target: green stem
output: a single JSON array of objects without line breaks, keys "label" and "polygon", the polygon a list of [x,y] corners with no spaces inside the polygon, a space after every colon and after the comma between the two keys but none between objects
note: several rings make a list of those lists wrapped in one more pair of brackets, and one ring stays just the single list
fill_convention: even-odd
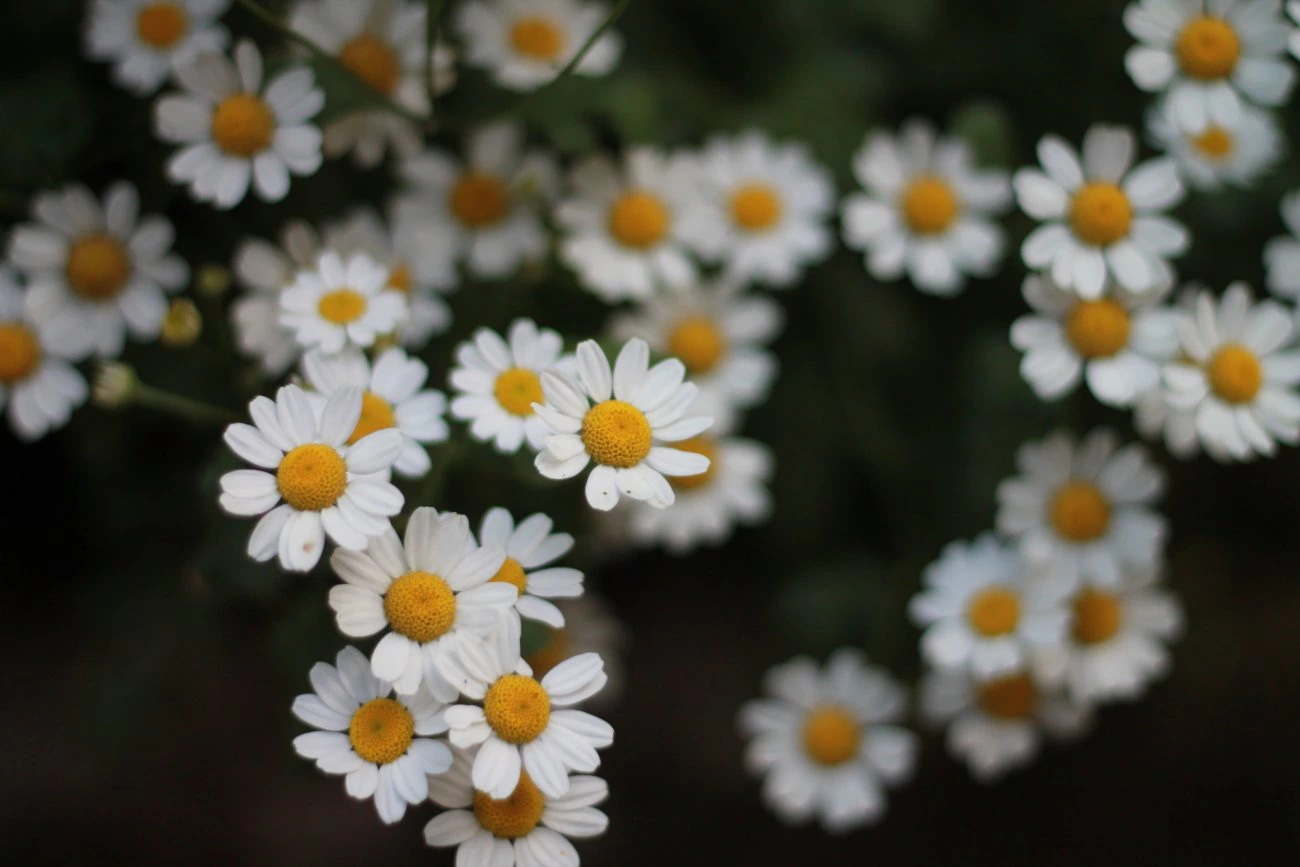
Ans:
[{"label": "green stem", "polygon": [[438,114],[436,109],[437,89],[435,56],[439,28],[446,0],[426,0],[425,69],[425,83],[429,108],[429,116],[426,122],[429,126],[433,126]]},{"label": "green stem", "polygon": [[198,423],[228,423],[236,420],[236,415],[229,410],[140,383],[132,391],[131,402]]}]

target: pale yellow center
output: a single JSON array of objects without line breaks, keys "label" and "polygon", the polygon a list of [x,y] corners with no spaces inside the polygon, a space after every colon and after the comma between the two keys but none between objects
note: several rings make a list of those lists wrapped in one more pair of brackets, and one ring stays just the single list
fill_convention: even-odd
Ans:
[{"label": "pale yellow center", "polygon": [[533,371],[525,368],[511,368],[498,375],[494,388],[494,395],[498,403],[510,414],[521,417],[527,417],[534,414],[533,403],[543,403],[544,396],[539,376]]},{"label": "pale yellow center", "polygon": [[783,211],[782,201],[778,193],[771,187],[765,184],[754,183],[741,186],[735,190],[730,199],[731,214],[735,223],[742,229],[752,232],[759,232],[769,230],[778,223]]},{"label": "pale yellow center", "polygon": [[344,288],[332,291],[323,295],[318,303],[318,312],[325,319],[337,325],[346,325],[362,317],[368,308],[367,300],[365,296],[353,290]]},{"label": "pale yellow center", "polygon": [[255,95],[242,93],[225,98],[215,109],[212,120],[212,136],[217,145],[228,154],[241,157],[251,157],[265,150],[270,145],[275,129],[275,117],[268,105]]},{"label": "pale yellow center", "polygon": [[432,641],[446,634],[454,624],[457,607],[455,594],[443,578],[434,574],[417,570],[405,573],[394,580],[384,595],[383,606],[387,621],[394,631],[420,643]]},{"label": "pale yellow center", "polygon": [[511,840],[527,836],[539,823],[545,807],[545,798],[526,772],[521,771],[520,778],[515,790],[507,798],[498,800],[490,798],[486,793],[474,791],[473,812],[479,824],[496,838]]},{"label": "pale yellow center", "polygon": [[517,53],[528,58],[544,62],[553,62],[558,59],[565,46],[565,31],[547,18],[535,16],[525,16],[516,19],[510,30],[510,38],[511,44]]},{"label": "pale yellow center", "polygon": [[1112,594],[1090,588],[1082,591],[1075,599],[1073,605],[1073,622],[1072,629],[1074,637],[1080,644],[1097,644],[1111,639],[1119,630],[1122,617],[1122,608],[1119,598]]},{"label": "pale yellow center", "polygon": [[638,465],[649,453],[652,443],[651,427],[643,412],[630,404],[617,400],[607,400],[592,407],[585,415],[580,435],[586,451],[596,463],[619,468],[630,468]]},{"label": "pale yellow center", "polygon": [[486,720],[496,736],[510,744],[521,744],[533,741],[546,729],[550,718],[550,699],[546,691],[537,680],[531,677],[510,673],[497,680],[489,689],[484,699],[484,712]]},{"label": "pale yellow center", "polygon": [[1023,672],[982,683],[976,689],[976,697],[981,708],[989,715],[999,719],[1008,720],[1022,719],[1032,713],[1038,701],[1038,691],[1031,677]]},{"label": "pale yellow center", "polygon": [[1221,79],[1230,75],[1236,68],[1241,52],[1240,39],[1231,25],[1223,19],[1207,16],[1200,16],[1189,21],[1178,36],[1175,43],[1175,52],[1181,69],[1188,77],[1205,81]]},{"label": "pale yellow center", "polygon": [[974,631],[983,637],[995,637],[1011,633],[1018,627],[1020,613],[1019,597],[1005,586],[990,586],[981,590],[972,597],[968,604],[967,613],[968,622]]},{"label": "pale yellow center", "polygon": [[803,731],[803,740],[806,751],[813,760],[822,765],[829,766],[841,764],[856,756],[861,740],[861,728],[854,716],[838,706],[829,705],[815,708],[807,717]]},{"label": "pale yellow center", "polygon": [[489,174],[471,171],[462,176],[456,183],[450,195],[450,207],[454,215],[463,225],[473,228],[483,228],[497,224],[506,216],[510,205],[509,192],[505,184],[498,178]]},{"label": "pale yellow center", "polygon": [[668,210],[658,197],[648,192],[636,190],[623,194],[613,205],[609,214],[609,230],[613,237],[622,245],[636,249],[646,249],[655,245],[667,234],[670,218]]},{"label": "pale yellow center", "polygon": [[403,294],[409,294],[413,287],[413,278],[409,267],[403,262],[399,262],[393,266],[390,272],[388,280],[388,288]]},{"label": "pale yellow center", "polygon": [[950,185],[943,179],[932,176],[920,176],[906,188],[901,198],[901,208],[904,220],[912,231],[919,234],[937,234],[946,230],[958,216],[961,205]]},{"label": "pale yellow center", "polygon": [[410,746],[414,737],[414,719],[405,706],[392,698],[377,698],[365,703],[353,714],[349,728],[349,740],[353,749],[363,760],[379,765],[388,764],[402,757]]},{"label": "pale yellow center", "polygon": [[506,557],[501,567],[490,580],[492,582],[507,583],[515,587],[521,595],[525,592],[527,579],[524,569],[518,561],[511,557]]},{"label": "pale yellow center", "polygon": [[1056,492],[1052,499],[1049,512],[1050,522],[1058,535],[1072,542],[1083,543],[1092,541],[1104,535],[1109,528],[1111,509],[1106,497],[1096,485],[1085,481],[1071,481],[1062,485]]},{"label": "pale yellow center", "polygon": [[1126,346],[1130,332],[1130,319],[1128,311],[1120,304],[1110,299],[1101,299],[1090,301],[1082,301],[1075,305],[1066,317],[1064,325],[1067,338],[1081,356],[1086,359],[1111,357]]},{"label": "pale yellow center", "polygon": [[1190,138],[1192,145],[1206,157],[1213,161],[1221,161],[1230,156],[1234,148],[1234,140],[1230,132],[1218,126],[1211,126],[1202,133]]},{"label": "pale yellow center", "polygon": [[396,88],[401,76],[401,66],[397,54],[387,42],[368,33],[363,33],[345,44],[340,51],[338,57],[339,63],[373,89],[385,95],[391,95]]},{"label": "pale yellow center", "polygon": [[1107,247],[1127,236],[1132,220],[1132,207],[1126,195],[1117,185],[1106,182],[1094,182],[1081,187],[1074,195],[1071,205],[1069,219],[1074,232],[1080,239],[1093,246]]},{"label": "pale yellow center", "polygon": [[294,448],[284,456],[277,470],[277,484],[281,497],[296,511],[321,511],[334,505],[345,491],[347,484],[347,468],[343,459],[335,449],[327,445],[318,443],[302,445]]},{"label": "pale yellow center", "polygon": [[692,374],[703,374],[710,372],[724,356],[727,348],[726,337],[712,319],[706,316],[694,315],[685,318],[678,322],[668,336],[668,352],[682,361]]},{"label": "pale yellow center", "polygon": [[669,482],[675,490],[692,490],[708,486],[713,481],[718,464],[716,445],[712,439],[702,436],[699,436],[673,444],[674,448],[687,452],[705,455],[710,461],[709,467],[703,472],[695,475],[670,477]]},{"label": "pale yellow center", "polygon": [[42,354],[40,345],[35,334],[27,327],[18,323],[0,323],[0,383],[11,384],[25,379],[33,373],[39,366]]},{"label": "pale yellow center", "polygon": [[1226,402],[1234,404],[1248,403],[1255,398],[1263,383],[1263,372],[1261,363],[1252,351],[1238,344],[1223,345],[1212,357],[1207,368],[1208,379],[1215,394]]},{"label": "pale yellow center", "polygon": [[101,301],[115,297],[124,287],[130,275],[131,265],[127,251],[119,241],[104,234],[91,234],[83,237],[73,242],[69,250],[66,267],[66,276],[73,291],[88,300]]},{"label": "pale yellow center", "polygon": [[185,11],[179,4],[167,2],[146,5],[140,9],[136,19],[136,29],[141,41],[155,48],[166,49],[178,42],[185,34],[188,22]]}]

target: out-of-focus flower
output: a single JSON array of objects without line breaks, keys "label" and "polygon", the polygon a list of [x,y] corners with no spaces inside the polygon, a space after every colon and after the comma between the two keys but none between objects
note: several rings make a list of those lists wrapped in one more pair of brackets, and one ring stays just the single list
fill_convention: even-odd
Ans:
[{"label": "out-of-focus flower", "polygon": [[119,409],[131,403],[139,385],[139,379],[134,369],[129,365],[115,361],[102,361],[97,364],[91,392],[91,399],[94,404],[104,409]]},{"label": "out-of-focus flower", "polygon": [[86,51],[91,58],[113,63],[112,76],[118,84],[139,96],[151,94],[173,73],[175,67],[190,62],[200,51],[222,52],[228,44],[229,32],[217,22],[230,6],[230,0],[173,0],[166,2],[151,0],[95,0],[90,4],[85,32]]},{"label": "out-of-focus flower", "polygon": [[1300,191],[1293,191],[1282,199],[1280,210],[1288,234],[1271,239],[1265,246],[1263,255],[1266,272],[1266,285],[1270,291],[1282,297],[1293,301],[1300,297]]},{"label": "out-of-focus flower", "polygon": [[89,392],[84,378],[68,360],[84,356],[86,335],[68,318],[41,318],[35,314],[9,267],[0,266],[0,409],[6,409],[10,426],[16,436],[25,441],[33,441],[66,424],[73,410],[84,404]]},{"label": "out-of-focus flower", "polygon": [[257,357],[264,372],[272,376],[280,376],[298,359],[302,351],[293,333],[279,323],[279,300],[281,292],[294,281],[298,271],[313,268],[320,254],[321,242],[315,230],[303,221],[292,220],[282,228],[279,246],[259,238],[251,238],[241,242],[233,257],[233,271],[244,293],[231,304],[231,317],[237,345],[242,352]]},{"label": "out-of-focus flower", "polygon": [[[609,12],[607,4],[582,0],[467,0],[456,9],[455,24],[465,48],[465,61],[470,65],[487,69],[498,85],[515,91],[530,91],[553,80],[604,22]],[[616,66],[622,52],[622,39],[615,31],[606,31],[573,71],[577,74],[596,77],[606,75]]]},{"label": "out-of-focus flower", "polygon": [[537,677],[542,678],[558,664],[578,654],[589,652],[598,653],[604,662],[607,685],[588,701],[591,707],[612,706],[620,696],[625,677],[625,658],[629,648],[630,636],[626,625],[617,618],[606,602],[585,591],[581,597],[560,600],[557,604],[564,618],[564,627],[547,629],[546,642],[524,659]]},{"label": "out-of-focus flower", "polygon": [[292,331],[297,342],[304,348],[318,347],[326,353],[336,353],[349,345],[365,348],[373,345],[379,336],[395,332],[407,311],[405,296],[390,287],[390,271],[363,253],[353,253],[345,259],[336,252],[327,249],[318,259],[313,269],[300,271],[293,283],[282,291],[279,298],[279,323]]},{"label": "out-of-focus flower", "polygon": [[197,307],[188,299],[181,298],[172,301],[163,320],[160,336],[161,343],[173,347],[185,347],[193,344],[199,338],[202,328],[202,317]]},{"label": "out-of-focus flower", "polygon": [[1243,105],[1241,120],[1235,128],[1211,126],[1199,133],[1184,133],[1171,120],[1168,102],[1152,107],[1147,116],[1147,131],[1154,145],[1176,159],[1182,176],[1194,187],[1204,190],[1216,190],[1225,185],[1252,187],[1260,176],[1271,170],[1284,153],[1284,141],[1276,120],[1271,112]]},{"label": "out-of-focus flower", "polygon": [[571,549],[575,539],[568,533],[550,533],[554,522],[543,513],[532,514],[517,524],[508,509],[496,507],[485,513],[480,527],[479,542],[486,546],[498,546],[506,550],[506,559],[491,580],[512,584],[518,591],[517,611],[522,616],[558,629],[565,626],[564,615],[549,599],[579,597],[583,592],[583,573],[571,567],[548,566]]}]

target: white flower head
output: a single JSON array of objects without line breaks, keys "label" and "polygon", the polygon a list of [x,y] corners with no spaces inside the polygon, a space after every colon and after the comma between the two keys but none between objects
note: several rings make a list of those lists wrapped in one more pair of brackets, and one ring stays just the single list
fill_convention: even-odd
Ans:
[{"label": "white flower head", "polygon": [[1271,239],[1265,246],[1263,255],[1266,274],[1266,286],[1272,293],[1292,301],[1300,298],[1300,189],[1283,196],[1280,208],[1287,234]]},{"label": "white flower head", "polygon": [[230,33],[217,22],[230,6],[230,0],[171,0],[165,3],[154,0],[94,0],[90,5],[85,32],[86,51],[91,58],[113,63],[112,76],[119,85],[142,97],[155,92],[172,73],[176,66],[185,64],[203,51],[220,52],[226,48]]},{"label": "white flower head", "polygon": [[[455,25],[464,44],[467,64],[487,69],[498,85],[515,91],[530,91],[553,80],[604,22],[610,12],[606,3],[583,0],[468,0],[456,10]],[[576,74],[595,77],[607,75],[617,64],[622,51],[622,39],[616,32],[606,31],[574,70]]]},{"label": "white flower head", "polygon": [[40,318],[31,309],[11,270],[0,264],[0,410],[6,410],[11,429],[22,441],[33,441],[66,424],[72,412],[87,400],[88,389],[84,378],[69,361],[83,355],[86,336],[68,317]]},{"label": "white flower head", "polygon": [[300,220],[290,220],[282,229],[278,244],[259,238],[249,238],[240,243],[233,256],[232,270],[242,293],[231,305],[231,318],[237,345],[241,352],[257,358],[263,371],[270,376],[278,376],[286,372],[301,356],[303,350],[290,331],[279,323],[279,301],[282,290],[293,283],[298,271],[313,267],[321,252],[321,239],[311,226]]},{"label": "white flower head", "polygon": [[554,522],[543,513],[533,514],[516,524],[510,511],[497,506],[484,514],[479,533],[480,544],[502,547],[507,556],[491,580],[510,584],[518,590],[517,610],[521,616],[557,629],[565,626],[564,614],[548,599],[572,598],[583,594],[583,573],[577,569],[550,565],[569,551],[575,542],[568,533],[550,533]]},{"label": "white flower head", "polygon": [[1245,188],[1253,186],[1260,176],[1272,169],[1283,155],[1284,141],[1278,123],[1271,112],[1243,105],[1241,120],[1235,128],[1211,126],[1199,133],[1187,133],[1178,128],[1170,118],[1171,110],[1168,101],[1150,109],[1147,118],[1148,134],[1154,145],[1176,159],[1183,178],[1192,186],[1202,190],[1213,191],[1227,185]]},{"label": "white flower head", "polygon": [[380,336],[396,332],[407,310],[405,295],[390,287],[390,271],[363,253],[353,253],[345,259],[335,250],[326,250],[318,259],[313,269],[299,271],[293,284],[283,289],[279,301],[279,323],[293,332],[296,340],[304,348],[318,347],[326,353],[337,353],[348,345],[369,348]]}]

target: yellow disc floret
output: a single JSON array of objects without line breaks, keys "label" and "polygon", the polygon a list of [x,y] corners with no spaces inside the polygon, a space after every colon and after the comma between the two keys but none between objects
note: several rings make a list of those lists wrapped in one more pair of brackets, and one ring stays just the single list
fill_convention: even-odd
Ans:
[{"label": "yellow disc floret", "polygon": [[338,57],[339,63],[376,91],[386,95],[392,94],[401,78],[401,68],[399,60],[393,49],[387,42],[368,33],[363,33],[345,44],[340,51]]},{"label": "yellow disc floret", "polygon": [[1221,347],[1211,358],[1207,370],[1210,385],[1217,396],[1226,402],[1233,404],[1247,403],[1254,399],[1263,384],[1263,370],[1260,361],[1253,352],[1238,344],[1228,344]]},{"label": "yellow disc floret", "polygon": [[710,437],[698,436],[693,438],[673,444],[673,447],[682,451],[700,454],[710,459],[709,467],[702,473],[686,476],[675,476],[669,478],[670,483],[675,490],[692,490],[707,486],[713,481],[717,466],[717,451],[715,443]]},{"label": "yellow disc floret", "polygon": [[396,419],[394,411],[390,403],[386,400],[373,392],[367,391],[362,394],[361,412],[357,423],[353,431],[346,441],[348,445],[353,445],[369,434],[396,426]]},{"label": "yellow disc floret", "polygon": [[861,727],[855,717],[839,706],[828,705],[816,708],[809,713],[803,728],[803,742],[808,755],[819,764],[829,766],[842,764],[856,755],[861,741]]},{"label": "yellow disc floret", "polygon": [[1211,161],[1222,161],[1232,154],[1234,147],[1234,140],[1230,132],[1218,126],[1211,126],[1202,133],[1198,135],[1190,137],[1190,141],[1194,148]]},{"label": "yellow disc floret", "polygon": [[967,618],[972,629],[982,637],[994,637],[1009,634],[1017,628],[1020,615],[1020,603],[1018,595],[1006,587],[994,585],[985,588],[976,593],[969,602],[967,610]]},{"label": "yellow disc floret", "polygon": [[347,480],[347,468],[343,459],[335,449],[325,444],[316,443],[298,446],[284,456],[277,470],[277,484],[281,497],[297,511],[321,511],[334,505],[346,490]]},{"label": "yellow disc floret", "polygon": [[136,19],[136,27],[140,40],[148,45],[158,49],[166,49],[176,44],[185,34],[188,22],[185,11],[179,4],[170,2],[148,4],[141,8]]},{"label": "yellow disc floret", "polygon": [[494,395],[498,403],[510,414],[520,417],[527,417],[535,414],[531,404],[544,402],[544,397],[539,375],[533,371],[525,368],[511,368],[498,375],[494,388]]},{"label": "yellow disc floret", "polygon": [[1103,536],[1109,528],[1111,509],[1108,499],[1094,483],[1083,481],[1069,481],[1057,490],[1050,503],[1050,521],[1057,534],[1071,542],[1082,543],[1089,542]]},{"label": "yellow disc floret", "polygon": [[35,334],[23,324],[12,323],[0,323],[0,383],[8,385],[25,379],[33,373],[39,366],[42,355],[40,344]]},{"label": "yellow disc floret", "polygon": [[390,698],[378,698],[365,703],[353,714],[349,728],[349,740],[353,749],[363,760],[379,765],[391,763],[404,755],[412,743],[414,735],[414,720],[409,710],[399,702]]},{"label": "yellow disc floret", "polygon": [[782,200],[777,192],[769,185],[758,183],[753,183],[740,186],[731,194],[730,207],[733,220],[741,229],[751,232],[759,232],[769,230],[779,222],[783,212]]},{"label": "yellow disc floret", "polygon": [[1200,16],[1189,21],[1177,37],[1174,48],[1182,72],[1189,77],[1204,81],[1221,79],[1230,75],[1236,68],[1241,52],[1240,39],[1231,25],[1223,19],[1207,16]]},{"label": "yellow disc floret", "polygon": [[495,176],[485,173],[471,171],[462,176],[455,184],[450,195],[450,210],[463,225],[477,229],[497,224],[506,216],[510,205],[509,191],[505,183]]},{"label": "yellow disc floret", "polygon": [[900,205],[905,222],[912,231],[919,234],[937,234],[946,230],[959,215],[960,203],[950,185],[943,179],[932,176],[922,176],[915,179],[902,194]]},{"label": "yellow disc floret", "polygon": [[507,743],[520,744],[531,742],[546,729],[550,718],[550,699],[546,691],[536,679],[524,675],[508,674],[497,680],[489,689],[484,699],[484,711],[486,720],[496,736]]},{"label": "yellow disc floret", "polygon": [[652,443],[651,427],[643,412],[631,404],[617,400],[607,400],[592,407],[585,415],[580,433],[581,439],[588,454],[596,463],[619,468],[629,468],[637,466],[649,453]]},{"label": "yellow disc floret", "polygon": [[1032,713],[1037,703],[1038,691],[1031,677],[1023,672],[982,683],[976,689],[977,701],[984,712],[998,719],[1009,720],[1022,719]]},{"label": "yellow disc floret", "polygon": [[75,241],[70,245],[66,267],[66,276],[73,291],[87,300],[102,301],[115,297],[124,288],[131,271],[131,262],[125,247],[114,238],[101,234],[90,234]]},{"label": "yellow disc floret", "polygon": [[512,557],[506,557],[501,567],[490,580],[490,582],[508,583],[515,587],[520,594],[525,593],[527,577],[521,564]]},{"label": "yellow disc floret", "polygon": [[1118,185],[1106,182],[1093,182],[1085,185],[1075,193],[1071,204],[1069,217],[1074,233],[1082,240],[1091,245],[1102,247],[1111,245],[1127,236],[1132,220],[1132,207],[1126,195]]},{"label": "yellow disc floret", "polygon": [[668,337],[668,353],[680,359],[692,374],[704,374],[713,370],[725,354],[727,346],[726,338],[719,327],[708,316],[694,315],[680,320],[674,327]]},{"label": "yellow disc floret", "polygon": [[1113,637],[1120,628],[1122,616],[1122,607],[1118,597],[1109,593],[1089,588],[1082,591],[1075,599],[1073,605],[1073,624],[1072,629],[1075,640],[1082,644],[1094,644],[1106,641]]},{"label": "yellow disc floret", "polygon": [[318,303],[318,311],[321,316],[328,321],[338,325],[346,325],[360,318],[365,314],[368,304],[365,296],[351,289],[344,288],[328,292],[321,297]]},{"label": "yellow disc floret", "polygon": [[413,278],[409,266],[404,262],[398,262],[391,268],[388,280],[387,288],[405,294],[409,294],[413,287]]},{"label": "yellow disc floret", "polygon": [[634,190],[624,194],[614,202],[609,213],[609,232],[622,245],[636,249],[648,249],[664,238],[669,228],[670,216],[665,204],[656,195],[644,191]]},{"label": "yellow disc floret", "polygon": [[515,20],[510,30],[510,38],[511,44],[517,53],[528,58],[544,62],[552,62],[558,59],[565,46],[565,32],[548,18],[533,16],[524,16]]},{"label": "yellow disc floret", "polygon": [[275,129],[275,117],[267,104],[255,95],[242,93],[227,97],[216,107],[212,120],[212,133],[214,141],[228,154],[241,157],[251,157],[263,151],[270,145]]},{"label": "yellow disc floret", "polygon": [[394,631],[420,643],[432,641],[446,634],[454,624],[457,608],[455,595],[444,579],[437,575],[421,571],[410,571],[395,579],[384,594],[383,607],[387,621]]},{"label": "yellow disc floret", "polygon": [[526,836],[539,824],[545,805],[545,798],[527,774],[521,771],[520,778],[515,790],[506,799],[494,800],[484,792],[474,791],[473,812],[480,826],[496,837],[511,840]]},{"label": "yellow disc floret", "polygon": [[1066,317],[1064,324],[1066,336],[1079,354],[1086,359],[1112,357],[1127,345],[1131,326],[1129,313],[1123,306],[1109,298],[1090,301],[1082,301],[1075,305]]}]

